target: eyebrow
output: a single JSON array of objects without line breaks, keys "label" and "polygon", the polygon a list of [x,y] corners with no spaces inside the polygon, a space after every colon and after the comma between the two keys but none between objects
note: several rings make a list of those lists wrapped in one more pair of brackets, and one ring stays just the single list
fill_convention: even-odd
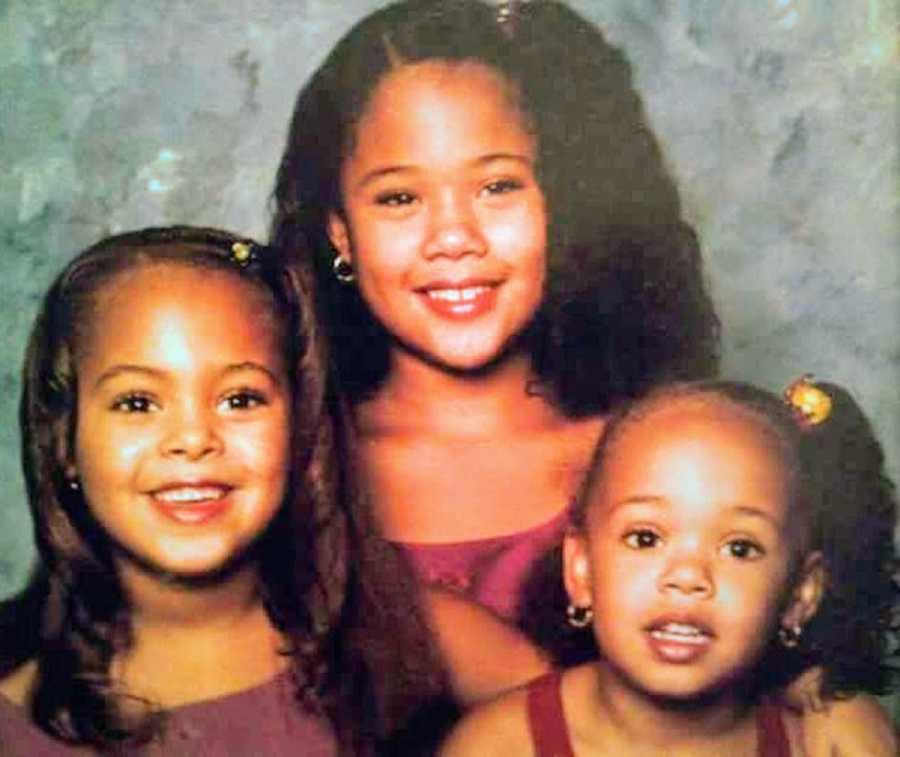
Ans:
[{"label": "eyebrow", "polygon": [[[393,174],[417,171],[416,165],[398,164],[390,165],[374,169],[366,173],[354,186],[358,189],[362,189],[384,176]],[[530,168],[534,165],[534,160],[525,154],[500,152],[481,156],[472,161],[473,166],[482,166],[496,161],[507,160],[520,163]]]},{"label": "eyebrow", "polygon": [[103,384],[123,374],[137,373],[152,378],[160,378],[164,375],[162,371],[146,366],[135,364],[117,364],[104,371],[97,379],[94,384],[95,389]]},{"label": "eyebrow", "polygon": [[[117,364],[104,371],[93,384],[95,388],[123,374],[130,374],[134,373],[158,380],[165,377],[165,371],[148,366],[137,364]],[[252,371],[264,373],[275,385],[279,386],[283,383],[275,373],[264,365],[251,361],[244,362],[227,365],[221,372],[222,376],[245,371]]]},{"label": "eyebrow", "polygon": [[728,508],[728,510],[737,514],[762,519],[767,521],[777,528],[781,525],[779,521],[771,515],[759,508],[746,505],[736,505]]},{"label": "eyebrow", "polygon": [[277,374],[265,365],[251,361],[245,361],[243,362],[229,365],[222,371],[222,375],[226,375],[239,372],[248,371],[260,372],[264,374],[277,386],[281,386],[283,382]]},{"label": "eyebrow", "polygon": [[633,495],[616,502],[612,505],[612,509],[615,509],[631,505],[640,505],[663,506],[667,504],[666,498],[654,495]]},{"label": "eyebrow", "polygon": [[[609,512],[613,512],[619,509],[632,505],[648,505],[652,507],[662,507],[668,504],[666,498],[654,495],[634,495],[616,502],[609,508]],[[778,529],[781,524],[777,519],[762,509],[749,505],[734,505],[723,507],[722,511],[765,520]]]}]

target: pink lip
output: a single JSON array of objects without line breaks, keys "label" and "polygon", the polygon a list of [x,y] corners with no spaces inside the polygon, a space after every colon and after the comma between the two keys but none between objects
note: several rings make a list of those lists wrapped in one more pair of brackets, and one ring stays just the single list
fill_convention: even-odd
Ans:
[{"label": "pink lip", "polygon": [[457,281],[435,280],[415,290],[432,312],[441,317],[456,320],[465,320],[478,317],[490,311],[495,305],[500,282],[493,280],[472,278]]},{"label": "pink lip", "polygon": [[709,625],[688,615],[659,617],[643,629],[650,649],[661,662],[679,665],[690,664],[699,660],[709,651],[715,639],[715,635]]},{"label": "pink lip", "polygon": [[168,519],[182,525],[202,525],[216,518],[231,506],[230,495],[232,487],[217,481],[192,481],[188,482],[172,482],[150,491],[151,502],[157,510]]}]

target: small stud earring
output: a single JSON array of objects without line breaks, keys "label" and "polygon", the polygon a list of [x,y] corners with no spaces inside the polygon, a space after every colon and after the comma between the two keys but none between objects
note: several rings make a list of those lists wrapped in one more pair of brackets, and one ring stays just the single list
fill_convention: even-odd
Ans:
[{"label": "small stud earring", "polygon": [[76,478],[72,478],[67,480],[67,486],[70,491],[77,492],[81,490],[81,486],[79,480]]}]

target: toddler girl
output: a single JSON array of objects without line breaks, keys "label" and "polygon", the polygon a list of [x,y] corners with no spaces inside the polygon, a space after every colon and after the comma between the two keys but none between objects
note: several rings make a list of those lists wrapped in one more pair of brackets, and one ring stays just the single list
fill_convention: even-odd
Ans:
[{"label": "toddler girl", "polygon": [[825,698],[865,691],[884,692],[890,671],[884,662],[897,596],[893,534],[896,512],[892,483],[884,476],[882,452],[860,410],[841,388],[804,379],[789,388],[786,402],[748,385],[725,382],[676,385],[659,390],[618,412],[608,425],[576,508],[576,527],[564,540],[564,570],[571,624],[591,628],[601,654],[598,661],[545,677],[477,712],[461,724],[444,749],[444,755],[743,754],[773,755],[896,754],[892,729],[876,705],[865,699],[840,725],[809,712],[802,718],[776,705],[769,697],[810,665],[819,666]]}]

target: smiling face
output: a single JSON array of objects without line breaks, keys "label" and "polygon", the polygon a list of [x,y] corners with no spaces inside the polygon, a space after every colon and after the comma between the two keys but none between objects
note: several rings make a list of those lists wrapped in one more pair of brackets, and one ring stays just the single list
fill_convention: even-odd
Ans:
[{"label": "smiling face", "polygon": [[567,587],[574,603],[594,606],[594,632],[608,666],[627,687],[659,697],[689,698],[721,690],[754,665],[779,623],[803,623],[814,611],[820,589],[820,574],[804,569],[793,600],[784,607],[792,563],[792,530],[788,521],[789,494],[787,474],[780,460],[778,442],[757,417],[714,396],[672,398],[633,420],[626,420],[608,449],[587,503],[585,536],[569,536],[565,546]]},{"label": "smiling face", "polygon": [[543,296],[547,222],[544,198],[535,175],[536,145],[508,87],[495,72],[481,64],[428,61],[398,68],[380,81],[355,131],[354,148],[341,169],[343,212],[330,215],[329,230],[333,246],[354,266],[361,295],[394,340],[395,348],[457,371],[479,368],[498,358],[532,318]]},{"label": "smiling face", "polygon": [[174,264],[148,264],[118,275],[98,293],[88,328],[79,342],[76,363],[78,397],[74,468],[91,511],[114,544],[117,559],[149,569],[184,576],[205,575],[225,567],[261,534],[278,510],[283,497],[288,465],[290,388],[278,342],[280,330],[262,293],[230,274]]}]

